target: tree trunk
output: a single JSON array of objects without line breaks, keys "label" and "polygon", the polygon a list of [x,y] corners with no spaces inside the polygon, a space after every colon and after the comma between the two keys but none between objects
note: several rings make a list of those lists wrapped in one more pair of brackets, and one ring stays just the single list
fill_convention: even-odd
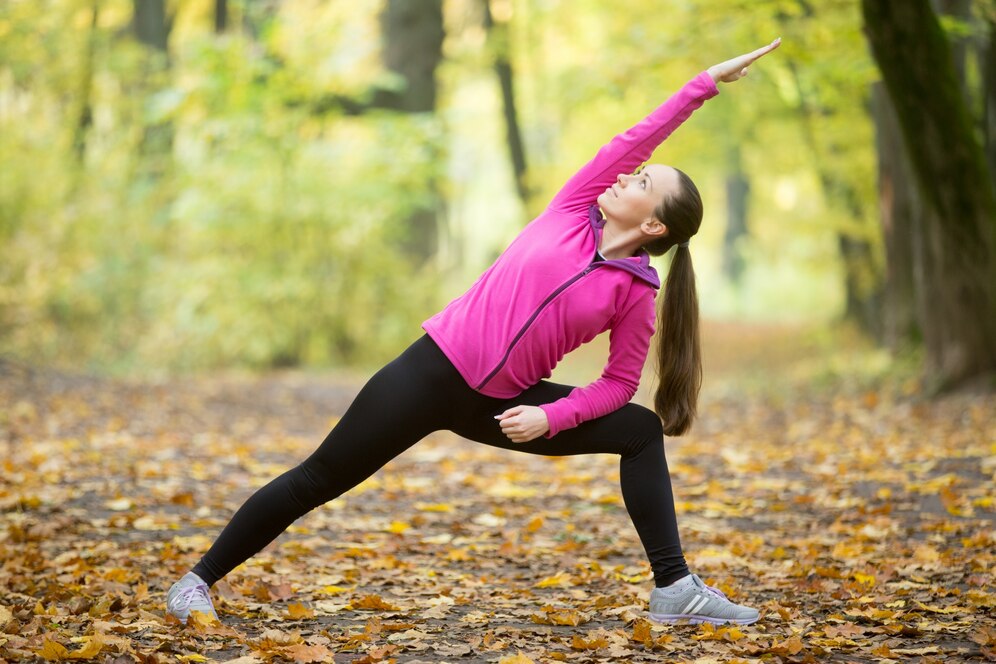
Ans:
[{"label": "tree trunk", "polygon": [[738,245],[741,238],[747,235],[747,209],[750,190],[750,185],[743,170],[741,149],[738,142],[731,145],[727,166],[729,170],[726,176],[727,224],[724,235],[722,259],[722,269],[727,278],[735,285],[739,285],[744,270],[744,260]]},{"label": "tree trunk", "polygon": [[86,41],[86,46],[81,65],[79,103],[78,112],[73,135],[73,150],[78,164],[82,167],[85,161],[87,133],[93,122],[92,91],[94,72],[95,48],[99,13],[99,4],[97,0],[93,0],[91,6],[91,19]]},{"label": "tree trunk", "polygon": [[134,0],[133,28],[137,39],[148,47],[165,55],[168,51],[167,47],[169,31],[171,26],[167,18],[165,8],[165,0]]},{"label": "tree trunk", "polygon": [[883,338],[887,346],[894,352],[919,342],[921,337],[917,323],[916,302],[914,283],[914,251],[913,238],[920,235],[922,207],[912,174],[895,111],[882,84],[878,82],[872,85],[873,112],[876,130],[876,149],[878,161],[878,188],[881,220],[886,256],[886,269],[884,289]]},{"label": "tree trunk", "polygon": [[992,17],[987,21],[988,29],[988,37],[985,45],[980,51],[980,56],[982,60],[980,67],[984,86],[983,119],[985,146],[992,185],[996,190],[996,18]]},{"label": "tree trunk", "polygon": [[374,106],[406,112],[435,112],[437,88],[435,77],[436,68],[442,58],[442,44],[444,35],[441,0],[388,0],[381,14],[382,44],[382,60],[387,69],[399,75],[404,82],[403,88],[399,90],[378,89]]},{"label": "tree trunk", "polygon": [[[172,19],[168,18],[165,9],[165,0],[134,0],[133,28],[136,39],[147,47],[148,56],[144,73],[139,84],[140,95],[144,98],[151,94],[157,85],[162,83],[169,69],[168,38],[172,25]],[[167,169],[172,149],[174,134],[173,124],[169,120],[153,123],[144,127],[142,140],[139,147],[140,163],[140,173],[154,180],[162,176]]]},{"label": "tree trunk", "polygon": [[529,193],[525,179],[527,167],[522,138],[519,126],[514,95],[513,74],[509,53],[510,49],[508,25],[504,23],[495,23],[490,6],[490,0],[482,0],[483,16],[483,23],[488,36],[489,46],[493,55],[495,72],[498,78],[502,94],[503,112],[506,129],[506,139],[512,164],[517,193],[524,204],[528,204]]},{"label": "tree trunk", "polygon": [[996,196],[983,152],[974,135],[972,121],[957,79],[949,45],[927,0],[908,0],[898,3],[881,0],[861,0],[866,34],[895,108],[924,203],[936,215],[924,214],[922,268],[924,288],[917,291],[924,317],[921,321],[927,353],[927,367],[933,387],[942,389],[969,378],[996,370],[996,262]]},{"label": "tree trunk", "polygon": [[222,34],[226,31],[228,22],[228,4],[227,0],[215,0],[214,21],[214,30],[216,34]]},{"label": "tree trunk", "polygon": [[[407,113],[433,113],[436,109],[437,89],[435,71],[442,58],[443,21],[441,0],[388,0],[381,14],[382,40],[382,57],[385,67],[400,76],[404,82],[403,88],[396,90],[377,89],[372,105]],[[401,247],[418,263],[427,262],[437,251],[443,212],[442,197],[434,180],[430,179],[424,185],[429,193],[430,202],[414,210],[405,224],[407,234],[400,236]]]},{"label": "tree trunk", "polygon": [[[881,313],[882,285],[880,276],[869,241],[839,231],[837,239],[841,258],[844,265],[845,293],[845,304],[844,319],[854,322],[860,329],[880,341],[883,327]],[[805,91],[795,66],[790,62],[788,66],[793,79],[799,101],[804,139],[815,157],[817,173],[825,196],[831,205],[840,207],[855,220],[866,219],[865,209],[860,197],[849,182],[839,177],[823,165],[826,160],[820,158],[821,149],[812,120],[817,115],[816,106]]]}]

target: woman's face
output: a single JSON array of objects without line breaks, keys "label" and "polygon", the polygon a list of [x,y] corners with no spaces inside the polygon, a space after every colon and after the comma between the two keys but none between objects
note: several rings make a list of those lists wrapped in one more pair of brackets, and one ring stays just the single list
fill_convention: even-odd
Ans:
[{"label": "woman's face", "polygon": [[616,183],[599,195],[596,201],[606,216],[618,224],[628,228],[638,226],[649,219],[653,219],[653,212],[665,196],[678,194],[680,185],[677,170],[669,166],[658,164],[650,164],[634,173],[618,175]]}]

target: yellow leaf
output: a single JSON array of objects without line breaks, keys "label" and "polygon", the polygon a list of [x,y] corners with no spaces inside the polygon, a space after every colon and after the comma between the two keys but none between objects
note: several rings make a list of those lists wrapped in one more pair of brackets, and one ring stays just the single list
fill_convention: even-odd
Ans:
[{"label": "yellow leaf", "polygon": [[191,610],[188,619],[188,624],[192,624],[194,626],[207,626],[217,624],[219,624],[218,619],[214,617],[211,613],[194,610]]},{"label": "yellow leaf", "polygon": [[186,662],[206,662],[210,660],[206,657],[196,653],[189,653],[191,654],[179,655],[178,654],[177,659]]},{"label": "yellow leaf", "polygon": [[347,591],[353,589],[334,585],[329,585],[322,588],[322,592],[332,595],[339,594]]},{"label": "yellow leaf", "polygon": [[966,611],[965,609],[959,606],[943,607],[939,607],[927,605],[919,601],[915,601],[915,604],[924,610],[934,613],[947,614]]},{"label": "yellow leaf", "polygon": [[69,653],[66,648],[57,642],[47,639],[45,639],[41,648],[35,652],[37,655],[48,661],[60,661],[66,659]]},{"label": "yellow leaf", "polygon": [[526,528],[528,532],[535,532],[539,530],[542,526],[544,522],[543,518],[540,516],[536,516],[527,524]]},{"label": "yellow leaf", "polygon": [[424,503],[416,503],[415,505],[416,509],[423,511],[436,512],[449,512],[453,511],[452,505],[445,503],[436,503],[432,504]]},{"label": "yellow leaf", "polygon": [[517,654],[513,656],[507,656],[500,659],[498,664],[535,664],[535,662],[520,651],[517,651]]},{"label": "yellow leaf", "polygon": [[572,584],[572,578],[570,574],[566,572],[559,572],[555,575],[544,579],[534,585],[537,588],[543,588],[556,586],[567,587]]},{"label": "yellow leaf", "polygon": [[869,575],[857,572],[854,572],[853,576],[857,582],[864,584],[870,587],[875,585],[875,579],[874,575]]},{"label": "yellow leaf", "polygon": [[391,532],[396,534],[400,534],[407,530],[411,528],[411,525],[407,523],[399,521],[393,521],[387,529],[388,532]]},{"label": "yellow leaf", "polygon": [[304,606],[301,602],[294,603],[288,603],[287,610],[290,619],[294,620],[314,618],[315,614],[314,610]]},{"label": "yellow leaf", "polygon": [[90,659],[96,657],[100,652],[105,644],[99,634],[87,637],[87,642],[80,648],[69,654],[69,657],[75,659]]}]

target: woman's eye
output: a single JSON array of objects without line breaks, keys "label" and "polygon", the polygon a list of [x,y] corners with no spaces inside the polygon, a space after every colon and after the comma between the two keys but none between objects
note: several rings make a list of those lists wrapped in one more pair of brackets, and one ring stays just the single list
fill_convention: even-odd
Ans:
[{"label": "woman's eye", "polygon": [[640,181],[641,188],[645,190],[646,188],[646,181],[645,179]]}]

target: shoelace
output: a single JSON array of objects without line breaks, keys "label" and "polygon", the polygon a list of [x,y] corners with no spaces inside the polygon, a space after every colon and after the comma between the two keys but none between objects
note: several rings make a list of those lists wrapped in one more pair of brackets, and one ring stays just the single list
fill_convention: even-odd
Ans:
[{"label": "shoelace", "polygon": [[180,590],[174,600],[172,608],[178,611],[187,610],[196,599],[200,599],[211,605],[207,584],[201,583]]},{"label": "shoelace", "polygon": [[729,601],[726,595],[722,591],[715,587],[704,584],[699,577],[699,581],[703,584],[702,585],[706,590],[723,599]]}]

